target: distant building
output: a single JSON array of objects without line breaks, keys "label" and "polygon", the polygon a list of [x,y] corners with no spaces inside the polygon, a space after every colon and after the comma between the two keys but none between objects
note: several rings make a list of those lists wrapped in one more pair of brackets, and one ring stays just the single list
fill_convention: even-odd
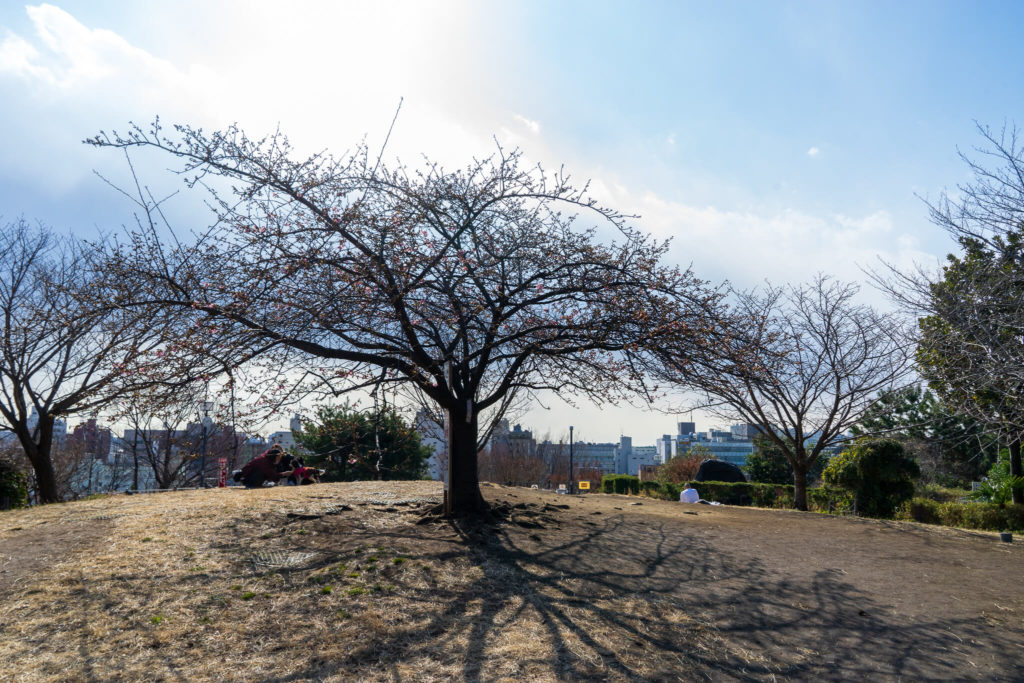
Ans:
[{"label": "distant building", "polygon": [[634,475],[638,475],[641,468],[649,466],[657,466],[657,451],[655,446],[635,446],[632,449],[625,466],[620,473]]},{"label": "distant building", "polygon": [[675,440],[672,435],[665,434],[655,442],[657,464],[663,464],[675,456]]},{"label": "distant building", "polygon": [[736,440],[751,440],[757,435],[764,431],[757,425],[749,423],[742,423],[740,424],[732,425],[730,428],[732,438]]},{"label": "distant building", "polygon": [[747,458],[755,449],[754,443],[749,441],[745,442],[740,441],[732,442],[720,441],[722,442],[712,442],[701,444],[709,450],[711,455],[719,460],[742,467],[746,462]]},{"label": "distant building", "polygon": [[[437,423],[427,410],[421,409],[416,414],[414,419],[413,428],[419,433],[422,444],[432,450],[427,464],[428,476],[435,480],[444,480],[446,460],[446,445],[443,425]],[[507,420],[504,425],[507,432]]]},{"label": "distant building", "polygon": [[615,474],[617,470],[617,459],[618,444],[612,443],[596,443],[578,442],[573,444],[573,458],[575,467],[594,469],[603,474]]},{"label": "distant building", "polygon": [[99,427],[95,418],[91,418],[84,422],[74,426],[72,433],[68,439],[68,443],[80,446],[84,453],[95,459],[99,459],[105,462],[109,460],[111,449],[111,429]]},{"label": "distant building", "polygon": [[514,456],[524,456],[531,457],[535,455],[536,451],[536,443],[530,430],[523,430],[518,423],[504,436],[508,445],[510,454]]},{"label": "distant building", "polygon": [[297,443],[291,430],[274,431],[268,438],[268,445],[278,444],[287,450],[295,447]]},{"label": "distant building", "polygon": [[642,465],[639,469],[637,475],[640,481],[651,481],[657,478],[657,471],[660,465]]}]

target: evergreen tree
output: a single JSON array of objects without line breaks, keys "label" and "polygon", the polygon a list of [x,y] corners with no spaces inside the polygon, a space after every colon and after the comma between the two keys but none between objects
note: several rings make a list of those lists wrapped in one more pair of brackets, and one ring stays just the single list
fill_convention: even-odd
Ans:
[{"label": "evergreen tree", "polygon": [[822,474],[826,483],[846,488],[854,493],[856,508],[859,514],[871,517],[890,518],[900,504],[913,496],[914,484],[920,473],[917,463],[905,454],[902,444],[894,439],[865,439],[859,441],[839,455],[831,459]]},{"label": "evergreen tree", "polygon": [[418,433],[393,409],[374,411],[361,411],[348,404],[338,406],[321,406],[317,411],[315,419],[306,421],[299,432],[295,433],[296,442],[310,453],[304,459],[306,464],[327,470],[323,480],[332,481],[419,479],[425,475],[430,450],[422,444]]},{"label": "evergreen tree", "polygon": [[878,435],[897,439],[918,462],[924,476],[946,485],[960,484],[979,479],[994,462],[998,448],[998,439],[980,422],[967,415],[957,413],[928,389],[918,386],[910,386],[897,391],[883,392],[879,399],[851,431],[856,436]]}]

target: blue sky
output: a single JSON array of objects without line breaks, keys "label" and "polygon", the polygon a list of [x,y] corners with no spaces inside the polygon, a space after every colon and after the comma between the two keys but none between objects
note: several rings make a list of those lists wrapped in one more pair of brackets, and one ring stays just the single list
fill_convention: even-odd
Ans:
[{"label": "blue sky", "polygon": [[[365,136],[379,146],[400,97],[406,98],[387,153],[413,162],[422,151],[453,166],[494,150],[494,140],[522,147],[528,158],[593,180],[596,195],[618,209],[641,214],[639,226],[673,241],[672,258],[714,282],[729,279],[742,285],[805,280],[819,270],[853,281],[879,257],[901,264],[936,262],[952,245],[928,222],[922,200],[968,179],[957,153],[979,143],[973,121],[999,128],[1024,112],[1024,50],[1019,39],[1024,3],[952,2],[524,2],[288,3],[254,2],[69,2],[46,5],[0,3],[0,217],[24,215],[85,236],[130,222],[130,206],[92,173],[124,180],[124,160],[79,144],[88,135],[159,116],[213,128],[237,121],[254,134],[280,125],[301,150],[346,149]],[[642,446],[670,428],[673,418],[622,409],[598,412],[555,405],[526,415],[522,421],[556,437],[572,422],[583,440],[610,440],[625,432]],[[165,159],[139,160],[147,183],[170,188]],[[197,217],[185,206],[180,213],[183,225]]]}]

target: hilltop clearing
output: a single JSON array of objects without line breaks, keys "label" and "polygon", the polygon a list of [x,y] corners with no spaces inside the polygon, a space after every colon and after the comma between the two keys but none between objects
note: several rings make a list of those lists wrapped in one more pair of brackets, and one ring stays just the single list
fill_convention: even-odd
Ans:
[{"label": "hilltop clearing", "polygon": [[0,513],[0,681],[135,680],[195,681],[502,680],[790,679],[837,678],[1021,680],[1024,676],[1024,587],[1020,580],[1024,546],[999,542],[998,535],[786,511],[692,505],[613,495],[557,496],[548,492],[484,485],[484,495],[500,513],[491,525],[471,527],[421,517],[442,493],[434,482],[364,482],[255,490],[226,489],[115,497]]}]

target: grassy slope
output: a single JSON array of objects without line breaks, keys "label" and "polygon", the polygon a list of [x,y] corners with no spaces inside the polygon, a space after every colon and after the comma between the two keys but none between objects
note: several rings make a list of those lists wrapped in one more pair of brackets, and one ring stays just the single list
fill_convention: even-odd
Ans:
[{"label": "grassy slope", "polygon": [[[0,680],[451,680],[661,679],[703,673],[714,678],[806,678],[818,675],[939,677],[959,673],[1012,678],[1022,672],[1009,653],[1021,645],[1020,631],[1004,631],[1021,602],[1003,601],[1010,614],[990,630],[981,620],[960,617],[916,619],[875,617],[887,608],[842,576],[813,568],[803,580],[764,563],[774,551],[759,545],[775,531],[760,526],[751,558],[729,550],[716,524],[730,523],[738,531],[765,524],[811,523],[811,538],[822,536],[816,516],[723,509],[694,513],[675,504],[604,496],[584,500],[491,488],[488,496],[514,506],[507,522],[480,529],[444,524],[416,525],[419,511],[440,495],[431,482],[369,483],[251,491],[217,490],[112,498],[0,514]],[[834,535],[876,533],[887,527],[825,519]],[[974,662],[963,671],[965,646]],[[926,544],[940,538],[927,531]]]}]

